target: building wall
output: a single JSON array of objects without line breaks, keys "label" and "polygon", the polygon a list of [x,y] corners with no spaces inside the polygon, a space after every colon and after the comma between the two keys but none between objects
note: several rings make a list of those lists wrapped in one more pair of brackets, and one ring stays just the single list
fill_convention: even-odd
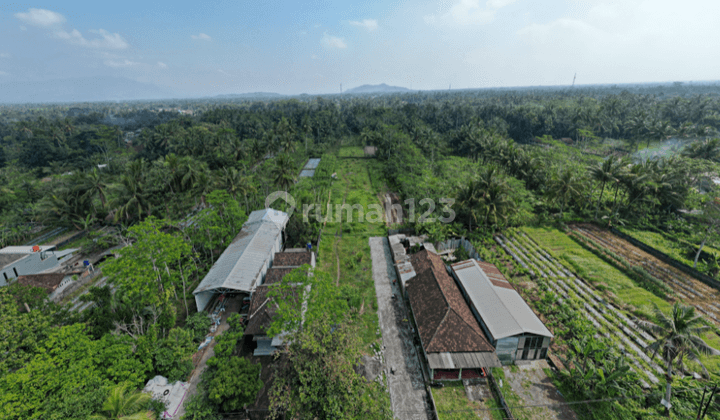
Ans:
[{"label": "building wall", "polygon": [[[0,286],[6,286],[10,280],[22,275],[27,275],[38,274],[42,272],[59,266],[59,262],[54,253],[50,252],[42,253],[36,252],[30,254],[27,256],[15,261],[7,266],[3,267],[0,271]],[[46,258],[42,259],[40,254],[45,254]]]},{"label": "building wall", "polygon": [[496,348],[496,354],[503,365],[511,364],[515,362],[517,353],[519,337],[515,336],[498,339],[495,346]]},{"label": "building wall", "polygon": [[533,360],[544,359],[547,355],[547,353],[551,339],[548,337],[527,334],[522,336],[518,337],[518,344],[515,359],[518,360]]}]

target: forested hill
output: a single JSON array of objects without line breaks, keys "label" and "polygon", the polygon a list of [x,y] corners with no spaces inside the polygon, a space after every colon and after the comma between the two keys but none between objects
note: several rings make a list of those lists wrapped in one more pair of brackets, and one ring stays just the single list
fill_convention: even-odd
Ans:
[{"label": "forested hill", "polygon": [[354,88],[348,90],[343,93],[350,94],[378,93],[390,93],[407,92],[411,90],[403,87],[394,86],[390,86],[384,83],[377,85],[364,85]]}]

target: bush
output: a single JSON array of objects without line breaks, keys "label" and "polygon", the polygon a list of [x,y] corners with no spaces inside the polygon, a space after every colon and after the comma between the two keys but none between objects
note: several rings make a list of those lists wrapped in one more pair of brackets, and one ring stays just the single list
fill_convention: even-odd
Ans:
[{"label": "bush", "polygon": [[205,337],[208,332],[211,325],[211,321],[207,314],[203,312],[197,312],[186,319],[186,323],[185,328],[192,333],[194,342],[199,343],[203,341]]}]

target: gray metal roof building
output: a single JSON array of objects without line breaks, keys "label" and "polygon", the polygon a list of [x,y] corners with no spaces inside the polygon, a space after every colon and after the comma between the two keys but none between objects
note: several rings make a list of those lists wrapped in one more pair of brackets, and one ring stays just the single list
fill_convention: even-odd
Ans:
[{"label": "gray metal roof building", "polygon": [[494,265],[472,259],[451,265],[453,273],[466,299],[484,331],[496,349],[497,356],[504,362],[511,362],[515,360],[545,358],[552,334],[519,294]]},{"label": "gray metal roof building", "polygon": [[267,270],[272,262],[273,255],[282,249],[283,231],[288,221],[288,217],[286,213],[271,209],[264,209],[252,212],[240,232],[218,259],[197,288],[193,292],[199,312],[204,309],[215,294],[229,292],[241,292],[250,293],[261,283]]}]

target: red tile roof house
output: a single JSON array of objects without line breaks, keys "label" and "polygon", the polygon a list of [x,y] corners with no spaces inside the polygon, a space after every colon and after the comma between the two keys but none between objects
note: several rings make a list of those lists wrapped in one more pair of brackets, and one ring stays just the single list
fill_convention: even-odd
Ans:
[{"label": "red tile roof house", "polygon": [[502,365],[495,354],[495,350],[488,340],[470,309],[454,279],[449,275],[446,267],[440,256],[428,250],[423,250],[412,256],[411,261],[417,275],[407,282],[407,293],[411,310],[421,342],[421,347],[429,368],[432,380],[454,380],[477,377],[480,368],[498,367]]}]

